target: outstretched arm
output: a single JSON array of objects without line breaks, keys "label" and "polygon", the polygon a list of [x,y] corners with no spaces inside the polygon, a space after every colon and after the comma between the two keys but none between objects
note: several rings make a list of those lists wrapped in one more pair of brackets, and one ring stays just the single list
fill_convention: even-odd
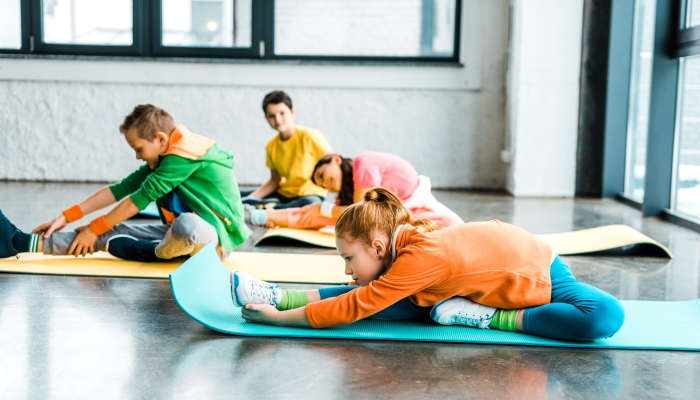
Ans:
[{"label": "outstretched arm", "polygon": [[281,180],[282,179],[278,171],[274,170],[269,170],[271,171],[271,175],[269,180],[254,191],[247,197],[256,198],[264,198],[275,191],[278,187]]},{"label": "outstretched arm", "polygon": [[[112,192],[109,187],[103,187],[87,199],[78,205],[81,210],[83,215],[86,215],[117,202]],[[44,238],[48,238],[54,231],[59,231],[66,226],[68,222],[64,214],[62,214],[52,220],[45,223],[34,229],[32,233],[38,234],[43,233]]]},{"label": "outstretched arm", "polygon": [[[83,255],[94,253],[94,245],[99,235],[94,231],[90,225],[86,225],[75,229],[79,232],[73,241],[68,251],[68,254]],[[137,214],[140,211],[129,196],[123,200],[112,210],[104,216],[104,221],[110,226],[105,229],[108,229],[116,225]]]},{"label": "outstretched arm", "polygon": [[[298,223],[302,226],[310,225],[312,221],[321,216],[321,203],[313,203],[305,206],[293,212],[296,214],[302,214]],[[337,220],[340,216],[348,207],[347,205],[334,205],[331,210],[331,218]],[[356,188],[354,190],[353,197],[354,203],[362,201],[365,193],[371,188]]]}]

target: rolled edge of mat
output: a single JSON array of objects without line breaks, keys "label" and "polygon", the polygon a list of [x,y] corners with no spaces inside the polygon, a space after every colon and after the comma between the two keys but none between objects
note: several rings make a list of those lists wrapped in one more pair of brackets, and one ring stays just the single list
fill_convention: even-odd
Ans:
[{"label": "rolled edge of mat", "polygon": [[[608,252],[612,255],[619,255],[623,256],[636,255],[673,258],[673,254],[664,245],[629,226],[621,224],[615,224],[567,232],[534,235],[551,245],[559,255],[604,255]],[[313,230],[286,228],[274,228],[269,230],[254,243],[255,246],[277,239],[281,239],[295,243],[302,243],[324,248],[335,249],[335,242],[329,234]],[[582,246],[576,242],[582,240],[589,240],[593,238],[601,243],[595,243],[588,246]],[[606,246],[606,237],[615,243]],[[628,237],[624,240],[619,240],[620,236]],[[573,240],[575,246],[570,244]]]},{"label": "rolled edge of mat", "polygon": [[254,242],[254,247],[269,242],[274,242],[275,239],[304,244],[325,248],[335,249],[335,236],[315,230],[311,230],[290,228],[274,228],[269,230]]}]

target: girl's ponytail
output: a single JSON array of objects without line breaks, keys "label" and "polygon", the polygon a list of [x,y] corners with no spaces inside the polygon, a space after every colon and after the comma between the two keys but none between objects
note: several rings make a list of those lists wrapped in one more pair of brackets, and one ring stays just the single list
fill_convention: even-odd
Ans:
[{"label": "girl's ponytail", "polygon": [[375,231],[383,232],[387,237],[391,238],[396,228],[403,224],[410,224],[424,227],[428,232],[437,229],[436,225],[428,220],[413,220],[410,212],[396,195],[384,187],[375,187],[365,192],[363,201],[352,205],[343,212],[336,223],[335,229],[337,237],[344,236],[370,245]]}]

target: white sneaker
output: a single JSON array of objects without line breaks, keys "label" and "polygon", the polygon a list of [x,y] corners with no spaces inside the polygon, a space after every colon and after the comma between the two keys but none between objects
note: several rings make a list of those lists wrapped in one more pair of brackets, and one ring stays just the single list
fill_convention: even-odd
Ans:
[{"label": "white sneaker", "polygon": [[262,281],[252,277],[245,272],[235,271],[231,273],[231,294],[234,305],[241,308],[247,304],[269,304],[276,307],[281,300],[282,296],[282,289],[277,285]]},{"label": "white sneaker", "polygon": [[431,319],[440,324],[445,325],[463,325],[483,329],[487,329],[490,322],[497,309],[479,304],[462,297],[457,296],[441,302],[433,307],[430,314]]}]

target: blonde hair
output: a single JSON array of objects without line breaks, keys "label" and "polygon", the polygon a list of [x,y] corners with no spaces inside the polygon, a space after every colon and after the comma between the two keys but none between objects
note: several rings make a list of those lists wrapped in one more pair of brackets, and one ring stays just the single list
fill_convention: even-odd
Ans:
[{"label": "blonde hair", "polygon": [[424,227],[427,232],[439,229],[437,225],[431,221],[426,219],[413,220],[411,213],[394,193],[384,187],[375,187],[365,192],[363,201],[351,205],[341,214],[336,223],[335,230],[337,237],[343,237],[370,245],[376,232],[384,233],[390,240],[398,226],[404,224]]}]

